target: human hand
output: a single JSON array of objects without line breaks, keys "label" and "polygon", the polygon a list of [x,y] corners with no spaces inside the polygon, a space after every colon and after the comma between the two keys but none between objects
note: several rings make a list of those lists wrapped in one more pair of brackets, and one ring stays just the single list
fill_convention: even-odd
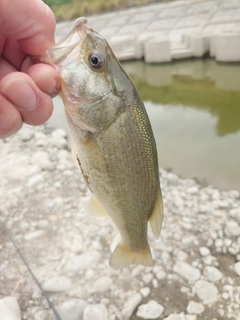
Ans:
[{"label": "human hand", "polygon": [[52,113],[53,109],[52,97],[56,96],[59,92],[60,88],[60,79],[56,70],[49,65],[42,63],[38,63],[34,64],[30,56],[39,56],[44,55],[46,50],[54,45],[55,18],[49,7],[44,4],[41,0],[14,0],[8,1],[0,0],[0,139],[17,132],[22,126],[23,122],[32,125],[39,125],[48,120]]}]

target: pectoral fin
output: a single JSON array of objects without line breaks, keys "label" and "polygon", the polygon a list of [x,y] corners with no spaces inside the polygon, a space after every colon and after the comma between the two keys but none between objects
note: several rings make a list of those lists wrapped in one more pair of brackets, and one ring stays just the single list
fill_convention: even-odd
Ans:
[{"label": "pectoral fin", "polygon": [[163,216],[163,203],[161,191],[160,186],[157,193],[157,195],[155,205],[152,213],[149,219],[150,224],[155,237],[157,238],[159,237],[162,224]]},{"label": "pectoral fin", "polygon": [[133,263],[140,264],[148,266],[152,266],[153,263],[152,260],[151,252],[149,246],[141,250],[134,250],[126,246],[122,243],[119,243],[116,248],[111,257],[109,263],[111,267],[116,268],[122,268]]},{"label": "pectoral fin", "polygon": [[108,217],[107,211],[106,210],[99,200],[92,196],[88,203],[86,208],[89,214],[94,216],[103,217]]}]

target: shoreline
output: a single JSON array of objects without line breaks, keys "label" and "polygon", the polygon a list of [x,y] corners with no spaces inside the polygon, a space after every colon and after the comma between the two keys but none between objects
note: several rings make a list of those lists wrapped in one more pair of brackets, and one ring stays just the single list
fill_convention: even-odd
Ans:
[{"label": "shoreline", "polygon": [[[117,241],[117,232],[109,218],[96,218],[88,215],[84,208],[89,195],[82,177],[73,163],[68,145],[66,132],[61,129],[52,129],[46,126],[34,127],[25,126],[18,134],[0,141],[1,156],[0,161],[0,219],[10,232],[17,245],[63,320],[70,314],[75,319],[91,320],[90,314],[98,314],[101,320],[119,320],[123,315],[127,319],[148,319],[150,310],[160,319],[174,320],[225,319],[229,317],[239,320],[240,274],[240,203],[239,192],[234,190],[223,191],[211,186],[202,187],[192,179],[182,179],[173,173],[161,169],[161,181],[165,211],[163,228],[159,239],[155,240],[149,227],[149,241],[154,260],[154,267],[131,266],[122,270],[115,270],[109,267],[108,262],[112,251]],[[26,267],[19,258],[12,244],[0,228],[0,259],[1,263],[0,282],[0,315],[6,297],[14,296],[17,300],[23,315],[15,319],[51,320],[55,318],[45,299],[32,279]],[[10,308],[17,310],[15,299]]]}]

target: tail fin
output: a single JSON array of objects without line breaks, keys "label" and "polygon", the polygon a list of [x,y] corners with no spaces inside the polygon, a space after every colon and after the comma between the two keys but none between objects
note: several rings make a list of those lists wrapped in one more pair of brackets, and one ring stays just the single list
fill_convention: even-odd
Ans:
[{"label": "tail fin", "polygon": [[122,268],[128,265],[136,263],[136,264],[140,264],[148,266],[152,266],[153,264],[151,253],[149,246],[141,250],[134,250],[128,247],[121,243],[119,243],[113,253],[110,259],[110,266],[114,268]]}]

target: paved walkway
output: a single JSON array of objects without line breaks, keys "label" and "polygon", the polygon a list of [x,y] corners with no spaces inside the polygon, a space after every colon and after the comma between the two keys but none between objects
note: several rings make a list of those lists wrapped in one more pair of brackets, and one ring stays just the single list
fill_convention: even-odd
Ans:
[{"label": "paved walkway", "polygon": [[[178,59],[194,57],[200,57],[209,52],[211,56],[216,58],[216,60],[225,62],[240,61],[240,0],[178,0],[170,2],[160,3],[127,9],[89,17],[88,18],[89,23],[93,28],[106,37],[117,56],[121,60],[144,58],[146,62],[169,62],[174,59]],[[67,33],[73,21],[57,23],[56,36],[57,40]]]}]

